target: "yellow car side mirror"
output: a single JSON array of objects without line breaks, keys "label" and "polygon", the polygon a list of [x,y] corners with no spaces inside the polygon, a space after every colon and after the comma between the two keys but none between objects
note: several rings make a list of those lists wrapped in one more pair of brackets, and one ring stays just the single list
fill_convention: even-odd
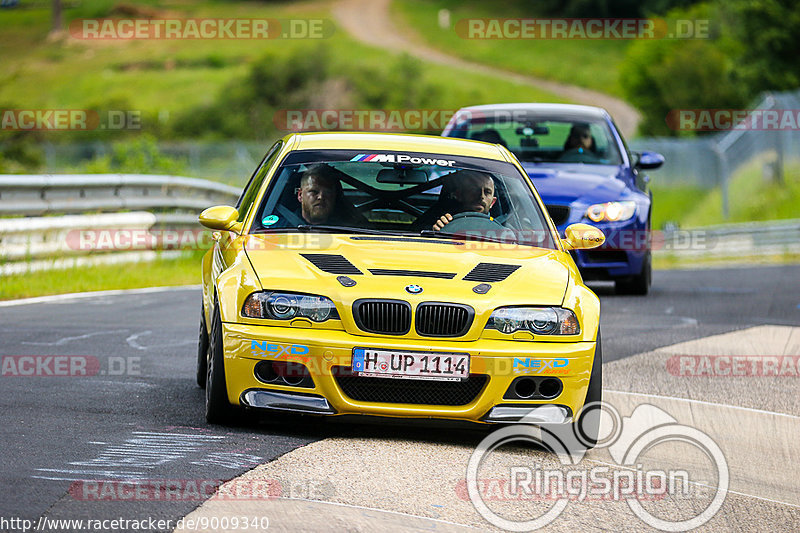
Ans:
[{"label": "yellow car side mirror", "polygon": [[199,217],[199,222],[204,226],[213,230],[222,230],[233,231],[237,233],[241,231],[242,225],[237,220],[239,215],[237,210],[230,206],[221,205],[208,208],[203,211]]},{"label": "yellow car side mirror", "polygon": [[581,223],[577,223],[567,227],[565,231],[565,239],[561,239],[562,244],[566,250],[588,249],[595,248],[603,244],[605,237],[601,230],[591,225]]}]

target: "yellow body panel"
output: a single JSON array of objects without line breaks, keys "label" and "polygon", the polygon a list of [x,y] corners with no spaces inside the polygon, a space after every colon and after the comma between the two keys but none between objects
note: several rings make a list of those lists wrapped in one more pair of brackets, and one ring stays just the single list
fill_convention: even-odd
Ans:
[{"label": "yellow body panel", "polygon": [[[254,389],[323,395],[337,414],[360,414],[403,417],[424,417],[478,421],[496,404],[555,404],[569,407],[574,414],[583,406],[592,369],[599,326],[599,300],[583,283],[573,260],[555,237],[558,250],[472,241],[459,246],[424,241],[399,243],[351,239],[352,235],[297,233],[246,235],[252,216],[245,219],[241,235],[223,230],[215,247],[203,260],[204,309],[208,325],[218,297],[223,336],[225,373],[229,402],[239,405],[242,393]],[[344,394],[332,373],[333,366],[351,367],[355,347],[408,351],[469,353],[471,373],[489,375],[488,383],[472,402],[463,406],[437,406],[355,401]],[[475,318],[466,335],[458,338],[431,338],[418,335],[413,326],[407,335],[376,335],[359,330],[352,315],[352,303],[359,298],[403,299],[415,309],[419,301],[464,303],[475,309]],[[511,162],[528,178],[515,159],[500,146],[477,142],[424,136],[346,133],[294,134],[286,137],[277,162],[291,151],[309,149],[389,150],[470,156]],[[263,320],[245,317],[240,313],[247,295],[260,290],[294,291],[326,296],[334,302],[341,319],[324,322]],[[500,306],[561,306],[575,311],[581,330],[578,335],[567,336],[511,335],[483,328],[493,310]],[[320,271],[299,254],[304,253],[340,253],[365,273],[374,267],[455,273],[452,279],[368,275],[354,276],[358,284],[346,288],[337,281],[337,275]],[[305,388],[263,383],[254,376],[254,366],[263,359],[299,361],[309,369],[315,387]],[[525,375],[556,376],[562,380],[563,392],[553,400],[511,400],[502,398],[514,378]],[[477,282],[462,279],[479,261],[521,265],[507,280],[495,283],[487,294],[477,294],[472,290]],[[304,347],[302,355],[254,351],[252,343]],[[535,370],[516,363],[525,359],[569,361],[566,365]],[[422,294],[409,294],[404,287],[413,283],[425,286]],[[268,175],[253,205],[259,205],[272,175]]]},{"label": "yellow body panel", "polygon": [[[438,340],[433,348],[431,339],[409,339],[401,337],[376,337],[352,335],[343,331],[286,327],[271,327],[236,324],[224,324],[225,363],[229,400],[237,405],[242,392],[251,389],[264,389],[320,394],[326,397],[338,414],[359,414],[406,417],[426,417],[478,421],[495,405],[523,404],[530,405],[553,403],[570,407],[573,413],[578,412],[585,398],[595,350],[595,342],[553,343],[482,339],[469,343]],[[472,403],[464,406],[436,406],[367,402],[358,402],[345,396],[332,374],[331,366],[351,366],[353,347],[367,347],[409,351],[469,352],[471,356],[470,373],[490,375],[489,383]],[[266,385],[255,378],[253,370],[256,363],[264,359],[296,361],[304,364],[309,370],[316,386],[312,389],[279,385]],[[525,375],[536,376],[557,376],[564,384],[564,391],[555,400],[503,400],[503,395],[514,378]],[[545,369],[540,373],[514,366],[514,359],[530,358],[542,360],[569,359],[569,365],[556,369]],[[300,345],[308,347],[308,353],[301,355],[282,354],[272,358],[270,352],[251,348],[253,340],[285,346]]]}]

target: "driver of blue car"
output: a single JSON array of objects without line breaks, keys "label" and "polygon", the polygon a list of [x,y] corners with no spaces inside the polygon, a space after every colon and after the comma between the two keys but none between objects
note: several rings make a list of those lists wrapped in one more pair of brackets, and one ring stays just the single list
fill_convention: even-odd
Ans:
[{"label": "driver of blue car", "polygon": [[468,212],[480,213],[489,217],[490,210],[496,201],[494,181],[489,174],[472,170],[460,170],[448,176],[448,187],[443,188],[442,195],[448,195],[450,210],[439,217],[433,225],[433,230],[440,231],[453,220],[453,215]]}]

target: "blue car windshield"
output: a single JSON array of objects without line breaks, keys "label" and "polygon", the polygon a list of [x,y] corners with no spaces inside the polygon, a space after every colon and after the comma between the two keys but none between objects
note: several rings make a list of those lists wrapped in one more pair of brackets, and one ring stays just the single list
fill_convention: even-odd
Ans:
[{"label": "blue car windshield", "polygon": [[[512,111],[507,113],[498,112],[479,116],[473,116],[457,122],[446,136],[477,140],[500,144],[512,151],[520,161],[531,162],[600,164],[605,165],[620,165],[622,161],[617,144],[607,123],[602,120],[587,121],[550,118],[537,118],[527,114],[516,114]],[[480,115],[476,112],[472,115]]]},{"label": "blue car windshield", "polygon": [[[479,240],[495,240],[551,249],[557,247],[546,218],[525,178],[514,165],[506,162],[441,155],[415,156],[387,153],[370,155],[329,150],[324,152],[296,152],[283,161],[272,178],[256,215],[251,232],[272,232],[325,230],[322,226],[346,228],[353,232],[367,233],[371,232],[430,237],[449,235],[472,236]],[[434,228],[437,220],[448,214],[456,219],[439,228]]]}]

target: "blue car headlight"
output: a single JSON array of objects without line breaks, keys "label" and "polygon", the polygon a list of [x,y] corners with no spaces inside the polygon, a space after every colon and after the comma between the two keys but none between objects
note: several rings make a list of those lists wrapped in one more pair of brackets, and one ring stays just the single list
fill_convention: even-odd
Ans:
[{"label": "blue car headlight", "polygon": [[573,311],[559,307],[503,307],[495,310],[490,317],[486,325],[485,329],[495,329],[503,333],[509,334],[521,330],[540,335],[575,335],[580,333],[580,327],[576,316]]},{"label": "blue car headlight", "polygon": [[328,298],[323,296],[293,293],[266,291],[251,293],[245,300],[242,310],[243,316],[254,318],[285,320],[297,318],[306,318],[316,322],[322,322],[332,319],[340,319],[334,303]]},{"label": "blue car headlight", "polygon": [[586,215],[589,219],[595,222],[606,221],[623,221],[632,218],[636,212],[636,203],[633,201],[615,201],[591,205],[587,210]]}]

